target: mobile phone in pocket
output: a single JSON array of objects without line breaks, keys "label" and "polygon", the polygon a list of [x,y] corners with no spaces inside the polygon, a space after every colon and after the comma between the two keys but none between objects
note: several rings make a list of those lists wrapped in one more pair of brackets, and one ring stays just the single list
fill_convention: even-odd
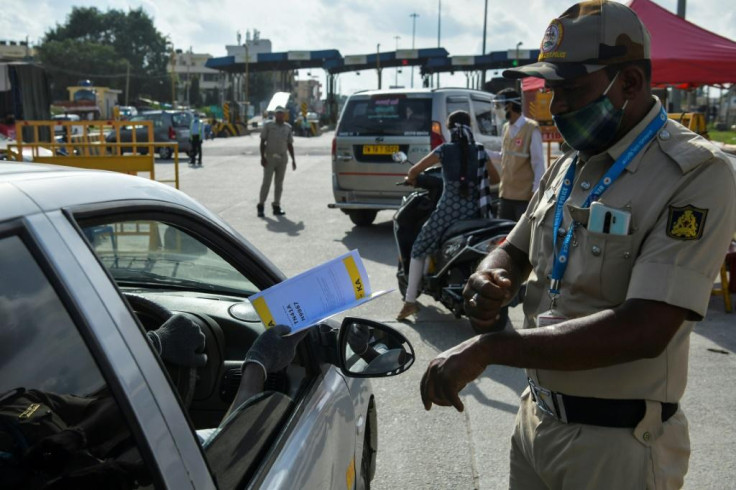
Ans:
[{"label": "mobile phone in pocket", "polygon": [[591,203],[587,227],[588,231],[606,234],[619,235],[628,235],[630,226],[631,216],[630,212],[610,207],[598,202]]}]

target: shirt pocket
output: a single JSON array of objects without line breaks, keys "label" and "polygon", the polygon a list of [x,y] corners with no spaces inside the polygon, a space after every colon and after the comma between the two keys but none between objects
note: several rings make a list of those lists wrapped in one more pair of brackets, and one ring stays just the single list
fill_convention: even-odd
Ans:
[{"label": "shirt pocket", "polygon": [[585,290],[580,292],[600,298],[607,304],[614,306],[623,303],[626,299],[630,279],[635,257],[634,250],[634,235],[622,235],[606,234],[588,231],[584,226],[578,226],[573,241],[573,249],[577,249],[577,260],[571,260],[568,269],[569,276],[563,279],[563,284],[568,280],[572,288]]},{"label": "shirt pocket", "polygon": [[556,196],[552,195],[545,200],[543,195],[541,203],[532,211],[528,211],[528,218],[531,225],[529,255],[530,262],[535,268],[539,265],[546,269],[546,264],[550,263],[554,260],[552,256],[554,252],[553,235],[552,230],[554,218],[554,212],[556,201]]}]

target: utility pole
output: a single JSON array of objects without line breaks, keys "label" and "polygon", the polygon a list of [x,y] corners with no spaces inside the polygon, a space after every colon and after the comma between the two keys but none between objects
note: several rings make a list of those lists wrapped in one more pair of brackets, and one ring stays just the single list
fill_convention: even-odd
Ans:
[{"label": "utility pole", "polygon": [[[394,87],[397,87],[398,85],[398,77],[399,67],[396,67],[395,72],[395,82]],[[396,51],[398,51],[398,41],[400,38],[400,36],[396,35],[394,38],[396,43],[395,48]]]},{"label": "utility pole", "polygon": [[176,108],[175,107],[176,100],[175,77],[175,65],[176,63],[174,47],[172,43],[171,48],[171,57],[170,55],[171,63],[171,101],[172,109]]},{"label": "utility pole", "polygon": [[247,122],[248,101],[249,91],[249,47],[246,39],[245,50],[245,71],[244,98],[246,114],[244,118]]},{"label": "utility pole", "polygon": [[[437,47],[440,48],[441,46],[441,0],[438,0],[438,16],[437,39]],[[436,88],[439,88],[440,82],[440,73],[438,70],[436,77]]]},{"label": "utility pole", "polygon": [[191,72],[190,68],[192,63],[192,48],[191,45],[188,52],[187,63],[187,73],[186,94],[186,98],[187,106],[190,107],[190,98]]},{"label": "utility pole", "polygon": [[[412,25],[413,23],[412,32],[412,50],[416,49],[415,48],[415,32],[416,18],[420,15],[416,13],[413,13],[409,15],[412,17]],[[411,88],[415,87],[414,86],[414,65],[412,65],[411,70]]]},{"label": "utility pole", "polygon": [[377,68],[378,84],[379,91],[382,87],[381,67],[380,66],[380,44],[381,43],[377,44],[376,63]]},{"label": "utility pole", "polygon": [[125,97],[125,105],[128,106],[129,104],[129,90],[130,68],[130,64],[126,59],[126,76]]},{"label": "utility pole", "polygon": [[[488,4],[488,0],[485,0],[484,13],[483,33],[482,46],[482,51],[481,55],[485,56],[486,52],[486,48],[487,26],[487,18]],[[483,70],[482,73],[481,86],[481,90],[485,86],[486,80],[486,70]]]}]

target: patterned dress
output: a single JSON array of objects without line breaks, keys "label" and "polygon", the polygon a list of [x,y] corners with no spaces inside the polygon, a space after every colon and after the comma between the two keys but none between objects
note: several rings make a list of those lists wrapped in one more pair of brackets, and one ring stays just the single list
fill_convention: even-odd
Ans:
[{"label": "patterned dress", "polygon": [[459,144],[453,143],[446,143],[436,148],[433,152],[439,155],[442,168],[443,183],[443,192],[436,208],[422,228],[412,247],[411,257],[415,258],[424,257],[438,250],[441,237],[450,226],[457,221],[479,217],[478,168],[485,165],[485,152],[479,151],[479,147],[472,143],[468,148],[468,162],[466,172],[466,179],[468,183],[468,196],[463,198],[460,193],[460,175],[461,169]]}]

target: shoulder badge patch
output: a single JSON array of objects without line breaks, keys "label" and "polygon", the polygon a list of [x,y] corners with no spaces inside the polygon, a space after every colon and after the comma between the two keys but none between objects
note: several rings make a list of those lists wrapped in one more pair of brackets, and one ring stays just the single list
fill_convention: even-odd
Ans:
[{"label": "shoulder badge patch", "polygon": [[667,236],[674,239],[683,240],[696,240],[702,237],[707,214],[709,210],[697,208],[691,205],[683,207],[678,207],[670,206],[667,227]]}]

